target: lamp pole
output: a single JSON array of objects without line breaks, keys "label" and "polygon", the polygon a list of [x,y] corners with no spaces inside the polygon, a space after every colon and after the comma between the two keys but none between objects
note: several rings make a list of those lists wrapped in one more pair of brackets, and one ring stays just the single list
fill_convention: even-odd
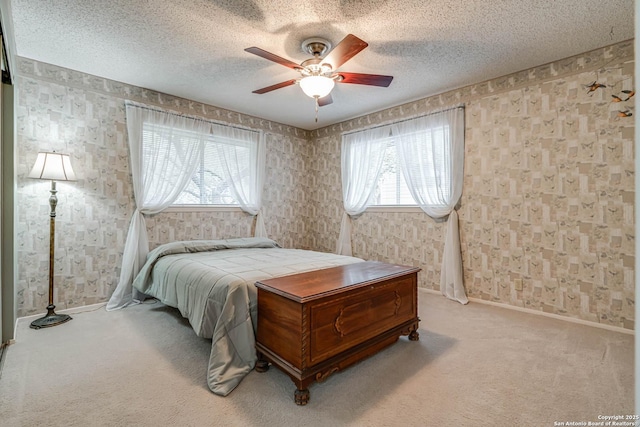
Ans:
[{"label": "lamp pole", "polygon": [[68,314],[55,314],[54,295],[54,262],[55,240],[55,223],[57,200],[56,180],[51,180],[51,186],[49,202],[50,208],[50,232],[49,269],[49,303],[47,307],[47,314],[43,317],[33,321],[30,326],[32,328],[37,329],[54,326],[68,321],[72,319]]},{"label": "lamp pole", "polygon": [[54,152],[40,152],[32,169],[28,176],[30,178],[44,179],[51,181],[51,185],[49,201],[50,209],[49,270],[49,303],[47,307],[47,314],[43,317],[33,321],[29,327],[36,329],[54,326],[64,323],[72,319],[70,316],[65,314],[60,315],[55,313],[54,298],[54,264],[55,242],[55,223],[57,200],[57,196],[56,181],[60,180],[67,181],[75,181],[76,177],[71,166],[70,159],[68,154],[62,154]]}]

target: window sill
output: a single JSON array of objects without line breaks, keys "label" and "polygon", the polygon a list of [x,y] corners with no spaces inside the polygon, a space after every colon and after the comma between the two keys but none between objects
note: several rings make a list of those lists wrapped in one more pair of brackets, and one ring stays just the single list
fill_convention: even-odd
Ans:
[{"label": "window sill", "polygon": [[423,212],[419,206],[401,205],[397,205],[395,206],[391,205],[387,205],[383,206],[379,205],[377,206],[371,206],[367,207],[366,212],[389,212],[412,213],[418,213]]},{"label": "window sill", "polygon": [[242,212],[240,206],[234,205],[172,205],[164,210],[163,212],[211,212]]}]

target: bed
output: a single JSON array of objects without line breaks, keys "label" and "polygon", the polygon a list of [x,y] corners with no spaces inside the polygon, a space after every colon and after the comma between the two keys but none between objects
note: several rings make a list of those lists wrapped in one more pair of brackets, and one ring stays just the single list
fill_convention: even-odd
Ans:
[{"label": "bed", "polygon": [[207,371],[207,383],[213,393],[224,396],[230,393],[253,368],[257,359],[255,348],[255,334],[257,326],[257,293],[254,283],[260,280],[364,261],[358,258],[305,250],[281,248],[274,240],[263,238],[237,238],[239,239],[184,241],[171,243],[160,246],[149,253],[145,264],[133,283],[134,288],[157,299],[166,305],[177,308],[188,321],[198,336],[213,340]]}]

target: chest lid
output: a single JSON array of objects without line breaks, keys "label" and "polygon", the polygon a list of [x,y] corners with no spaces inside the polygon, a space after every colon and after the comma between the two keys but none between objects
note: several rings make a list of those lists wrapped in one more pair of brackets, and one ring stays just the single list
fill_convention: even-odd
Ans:
[{"label": "chest lid", "polygon": [[373,261],[366,261],[341,266],[307,272],[259,281],[255,283],[257,287],[300,303],[306,302],[354,289],[371,285],[396,277],[419,272],[420,268]]}]

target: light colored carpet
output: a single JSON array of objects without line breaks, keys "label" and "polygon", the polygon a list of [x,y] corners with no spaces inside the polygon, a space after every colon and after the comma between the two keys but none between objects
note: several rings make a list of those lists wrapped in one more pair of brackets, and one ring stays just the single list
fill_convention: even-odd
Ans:
[{"label": "light colored carpet", "polygon": [[101,309],[74,314],[71,322],[52,328],[31,331],[28,320],[19,320],[16,343],[8,348],[0,378],[0,426],[329,426],[554,426],[554,422],[597,421],[599,415],[633,414],[633,336],[475,303],[463,306],[441,296],[419,292],[420,342],[410,342],[404,337],[384,351],[310,388],[311,400],[307,406],[297,407],[292,400],[295,387],[289,378],[273,366],[267,373],[251,372],[227,398],[214,395],[207,388],[205,375],[211,341],[198,338],[176,310],[157,303],[140,305],[109,313]]}]

